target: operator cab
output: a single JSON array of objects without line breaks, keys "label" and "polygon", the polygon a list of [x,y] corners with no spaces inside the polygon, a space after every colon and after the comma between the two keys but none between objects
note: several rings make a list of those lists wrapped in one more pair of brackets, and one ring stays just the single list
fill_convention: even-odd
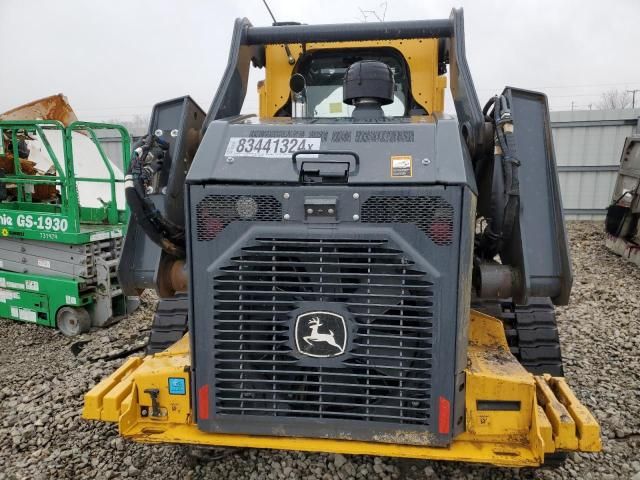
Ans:
[{"label": "operator cab", "polygon": [[[343,83],[347,72],[354,64],[369,66],[374,62],[388,68],[391,74],[392,99],[382,106],[385,117],[402,117],[407,115],[409,111],[414,109],[418,106],[411,96],[408,69],[405,61],[398,52],[390,48],[377,50],[367,49],[321,51],[305,55],[298,61],[294,76],[300,75],[304,80],[304,91],[298,96],[292,94],[292,100],[279,111],[278,116],[298,116],[295,112],[303,112],[305,118],[335,118],[352,117],[356,105],[345,102]],[[301,109],[291,109],[291,105],[297,101],[305,106]],[[360,68],[357,75],[362,73]]]},{"label": "operator cab", "polygon": [[312,119],[340,119],[353,118],[355,103],[348,101],[344,91],[345,75],[354,64],[364,65],[368,72],[360,69],[356,75],[371,73],[370,68],[374,61],[378,66],[378,73],[389,70],[392,83],[391,101],[383,100],[382,109],[384,118],[404,118],[429,115],[444,110],[444,90],[446,86],[446,58],[443,43],[435,39],[409,39],[354,42],[329,42],[265,45],[263,53],[254,65],[265,68],[265,79],[257,83],[260,102],[260,118],[282,117]]}]

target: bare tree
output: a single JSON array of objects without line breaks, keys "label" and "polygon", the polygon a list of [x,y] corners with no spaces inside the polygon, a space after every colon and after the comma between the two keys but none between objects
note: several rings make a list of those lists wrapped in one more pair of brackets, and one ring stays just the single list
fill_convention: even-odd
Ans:
[{"label": "bare tree", "polygon": [[386,1],[379,5],[380,12],[373,10],[365,10],[359,6],[359,9],[362,17],[358,19],[364,23],[368,22],[371,17],[373,17],[379,22],[384,22],[386,16],[388,5]]},{"label": "bare tree", "polygon": [[616,89],[612,89],[602,93],[599,101],[597,104],[598,108],[603,110],[612,109],[622,109],[631,108],[632,104],[632,96],[630,92]]}]

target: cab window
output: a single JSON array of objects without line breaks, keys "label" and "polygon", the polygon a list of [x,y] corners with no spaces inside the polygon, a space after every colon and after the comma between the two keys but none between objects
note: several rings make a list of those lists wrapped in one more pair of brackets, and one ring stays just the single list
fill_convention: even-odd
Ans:
[{"label": "cab window", "polygon": [[385,53],[381,54],[380,50],[372,51],[354,51],[334,53],[326,51],[308,55],[299,62],[297,72],[305,76],[306,86],[306,117],[320,118],[335,117],[350,117],[354,107],[343,102],[343,89],[342,84],[345,73],[351,64],[361,60],[377,60],[386,63],[392,70],[394,77],[394,102],[382,107],[386,116],[394,117],[405,116],[408,110],[409,80],[404,60],[400,54],[391,49],[385,49]]}]

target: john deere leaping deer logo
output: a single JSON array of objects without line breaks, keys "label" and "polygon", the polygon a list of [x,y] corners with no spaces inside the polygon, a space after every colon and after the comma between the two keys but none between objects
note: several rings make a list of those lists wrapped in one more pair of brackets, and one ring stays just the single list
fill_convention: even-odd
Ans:
[{"label": "john deere leaping deer logo", "polygon": [[308,356],[317,357],[331,357],[343,354],[345,350],[347,337],[346,332],[346,325],[343,316],[330,312],[307,312],[297,317],[296,322],[295,334],[296,346],[300,353]]}]

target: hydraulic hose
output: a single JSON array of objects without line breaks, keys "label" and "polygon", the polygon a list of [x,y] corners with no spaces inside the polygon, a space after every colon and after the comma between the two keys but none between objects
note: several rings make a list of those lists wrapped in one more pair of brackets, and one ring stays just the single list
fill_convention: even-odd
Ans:
[{"label": "hydraulic hose", "polygon": [[125,197],[131,211],[132,216],[152,241],[158,245],[167,253],[178,258],[185,258],[184,237],[184,229],[166,219],[158,209],[148,195],[151,190],[150,183],[154,176],[162,167],[163,160],[168,154],[168,144],[154,135],[149,135],[134,144],[131,162],[125,178]]},{"label": "hydraulic hose", "polygon": [[513,133],[513,123],[509,105],[505,96],[500,96],[500,110],[494,109],[494,116],[496,124],[496,131],[503,153],[503,166],[505,178],[505,193],[507,197],[507,201],[504,210],[504,217],[501,234],[503,243],[511,237],[515,223],[518,217],[520,198],[518,171],[521,162],[516,158],[516,142]]},{"label": "hydraulic hose", "polygon": [[516,156],[516,142],[513,133],[513,123],[508,100],[503,94],[490,99],[483,109],[483,114],[490,119],[494,125],[494,168],[500,165],[503,176],[503,192],[491,192],[503,196],[503,201],[497,202],[491,215],[487,220],[487,224],[479,239],[479,252],[484,259],[492,259],[500,252],[505,244],[511,237],[518,216],[520,201],[518,170],[520,163]]}]

